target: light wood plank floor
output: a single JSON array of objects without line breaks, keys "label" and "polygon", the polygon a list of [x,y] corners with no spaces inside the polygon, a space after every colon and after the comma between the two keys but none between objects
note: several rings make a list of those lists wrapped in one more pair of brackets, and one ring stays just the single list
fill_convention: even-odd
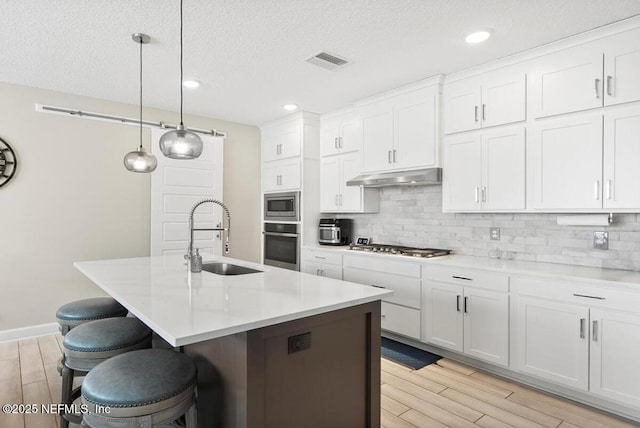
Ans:
[{"label": "light wood plank floor", "polygon": [[[445,359],[419,370],[412,370],[383,358],[381,379],[382,401],[382,425],[387,428],[406,427],[448,427],[491,428],[514,427],[583,428],[621,428],[636,427],[640,425],[624,421],[606,413],[505,380],[467,366]],[[49,404],[59,402],[61,383],[55,366],[61,354],[61,335],[48,335],[20,341],[0,343],[0,403]],[[15,415],[2,412],[0,416],[0,428],[56,428],[57,416],[49,414]]]}]

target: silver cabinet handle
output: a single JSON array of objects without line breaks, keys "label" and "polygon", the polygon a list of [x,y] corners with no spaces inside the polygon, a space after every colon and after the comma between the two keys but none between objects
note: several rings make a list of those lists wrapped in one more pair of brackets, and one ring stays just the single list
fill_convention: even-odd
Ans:
[{"label": "silver cabinet handle", "polygon": [[326,260],[326,257],[315,255],[314,258],[324,260]]},{"label": "silver cabinet handle", "polygon": [[392,162],[391,158],[392,154],[392,152],[390,149],[388,152],[388,163],[391,164]]},{"label": "silver cabinet handle", "polygon": [[398,152],[394,149],[393,151],[392,149],[392,157],[393,163],[394,163],[398,162],[396,160],[396,152]]},{"label": "silver cabinet handle", "polygon": [[460,297],[462,296],[458,295],[456,297],[456,311],[459,312],[460,312]]},{"label": "silver cabinet handle", "polygon": [[460,276],[452,275],[452,278],[455,279],[470,281],[474,280],[472,278],[464,277]]},{"label": "silver cabinet handle", "polygon": [[585,318],[581,318],[580,321],[580,338],[583,339],[585,338],[585,324],[586,320]]},{"label": "silver cabinet handle", "polygon": [[468,313],[468,298],[466,295],[464,298],[464,313]]},{"label": "silver cabinet handle", "polygon": [[374,287],[376,288],[385,289],[386,289],[386,287],[373,284],[370,285]]},{"label": "silver cabinet handle", "polygon": [[481,198],[482,202],[486,202],[486,186],[483,186],[481,192]]},{"label": "silver cabinet handle", "polygon": [[343,141],[342,137],[338,137],[338,148],[341,149],[343,148]]},{"label": "silver cabinet handle", "polygon": [[599,90],[600,80],[600,79],[596,78],[595,81],[594,87],[595,91],[595,98],[600,98]]},{"label": "silver cabinet handle", "polygon": [[601,199],[600,198],[600,182],[599,180],[595,180],[594,187],[594,198],[597,200]]},{"label": "silver cabinet handle", "polygon": [[613,77],[609,75],[606,78],[607,93],[609,96],[613,96],[612,83],[612,81]]},{"label": "silver cabinet handle", "polygon": [[339,147],[338,142],[338,138],[337,136],[334,140],[334,148],[338,149]]},{"label": "silver cabinet handle", "polygon": [[339,196],[339,205],[342,206],[343,204],[343,196],[341,193]]},{"label": "silver cabinet handle", "polygon": [[320,276],[320,270],[318,267],[316,270],[316,275],[319,276]]},{"label": "silver cabinet handle", "polygon": [[281,177],[282,176],[278,175],[276,177],[277,184],[276,182],[277,185],[281,185]]},{"label": "silver cabinet handle", "polygon": [[385,314],[381,314],[381,318],[384,319],[386,318],[386,315]]},{"label": "silver cabinet handle", "polygon": [[598,341],[598,321],[596,320],[595,319],[592,323],[592,339],[595,343],[596,342]]},{"label": "silver cabinet handle", "polygon": [[477,204],[479,201],[479,188],[477,185],[474,190],[474,200]]},{"label": "silver cabinet handle", "polygon": [[486,109],[486,105],[484,104],[482,104],[482,121],[485,121],[486,120],[485,113]]},{"label": "silver cabinet handle", "polygon": [[324,269],[320,269],[320,276],[324,276]]},{"label": "silver cabinet handle", "polygon": [[606,183],[606,199],[610,200],[612,197],[612,180],[610,179],[608,179]]},{"label": "silver cabinet handle", "polygon": [[477,124],[478,121],[478,106],[474,106],[474,119]]},{"label": "silver cabinet handle", "polygon": [[338,203],[338,194],[336,194],[335,197],[335,204],[336,206],[340,205]]}]

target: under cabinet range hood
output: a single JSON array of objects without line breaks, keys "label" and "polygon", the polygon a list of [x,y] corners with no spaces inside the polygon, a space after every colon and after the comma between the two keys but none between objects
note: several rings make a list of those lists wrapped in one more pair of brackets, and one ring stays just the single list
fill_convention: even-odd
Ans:
[{"label": "under cabinet range hood", "polygon": [[347,186],[381,187],[394,186],[409,186],[442,184],[442,168],[429,168],[427,169],[384,173],[364,174],[347,181]]}]

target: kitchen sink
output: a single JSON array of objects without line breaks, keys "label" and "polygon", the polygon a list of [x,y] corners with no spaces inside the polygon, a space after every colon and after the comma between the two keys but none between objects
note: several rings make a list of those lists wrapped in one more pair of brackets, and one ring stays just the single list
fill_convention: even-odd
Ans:
[{"label": "kitchen sink", "polygon": [[259,273],[263,271],[238,265],[228,263],[220,262],[214,262],[210,263],[203,263],[203,270],[212,273],[220,275],[241,275],[255,273]]}]

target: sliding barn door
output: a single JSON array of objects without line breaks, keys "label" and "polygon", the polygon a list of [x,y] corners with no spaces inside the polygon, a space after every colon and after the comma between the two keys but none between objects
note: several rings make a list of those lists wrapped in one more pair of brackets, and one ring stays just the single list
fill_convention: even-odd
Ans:
[{"label": "sliding barn door", "polygon": [[[189,233],[188,222],[189,212],[195,203],[204,198],[214,198],[222,201],[223,193],[223,138],[201,135],[204,145],[203,154],[195,160],[176,160],[165,157],[159,149],[159,140],[165,129],[152,129],[152,152],[158,159],[158,167],[151,175],[151,255],[186,254]],[[199,248],[206,253],[217,255],[222,254],[222,242],[219,232],[196,232],[194,236],[194,248]],[[196,227],[212,227],[223,221],[222,208],[215,204],[204,204],[196,211],[195,222]]]}]

